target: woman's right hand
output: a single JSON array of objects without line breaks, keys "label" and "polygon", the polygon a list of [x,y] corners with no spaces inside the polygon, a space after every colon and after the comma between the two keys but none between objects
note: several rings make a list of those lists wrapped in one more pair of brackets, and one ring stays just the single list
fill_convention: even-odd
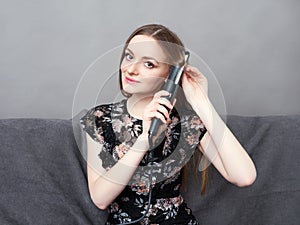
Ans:
[{"label": "woman's right hand", "polygon": [[[164,96],[168,96],[169,94],[166,90],[161,90],[154,95],[152,100],[151,101],[145,108],[143,114],[143,134],[148,136],[148,132],[151,124],[152,119],[155,117],[159,119],[164,123],[162,124],[166,124],[169,119],[169,112],[173,107],[173,105],[165,98],[162,97]],[[175,100],[174,103],[172,104],[175,104]]]}]

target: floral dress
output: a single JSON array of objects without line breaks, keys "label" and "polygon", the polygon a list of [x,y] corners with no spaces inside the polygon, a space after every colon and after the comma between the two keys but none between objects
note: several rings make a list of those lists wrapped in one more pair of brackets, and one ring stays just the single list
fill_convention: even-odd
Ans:
[{"label": "floral dress", "polygon": [[[193,111],[185,110],[184,113],[178,113],[174,107],[169,115],[171,120],[166,127],[160,138],[158,138],[154,149],[153,161],[153,166],[149,168],[150,160],[148,151],[144,156],[130,181],[125,188],[115,200],[109,206],[109,216],[106,223],[107,225],[120,224],[136,220],[146,214],[145,218],[133,224],[157,224],[162,225],[173,224],[198,224],[190,209],[185,202],[180,192],[182,180],[181,169],[188,161],[194,152],[197,145],[207,130],[198,116]],[[93,140],[102,144],[102,149],[99,153],[99,163],[102,163],[102,167],[107,171],[117,163],[126,153],[135,142],[137,138],[142,132],[142,121],[133,117],[128,113],[127,106],[127,100],[125,99],[116,103],[101,105],[91,108],[80,120],[84,130],[90,135]],[[147,211],[149,196],[150,174],[152,174],[152,196],[149,210]]]}]

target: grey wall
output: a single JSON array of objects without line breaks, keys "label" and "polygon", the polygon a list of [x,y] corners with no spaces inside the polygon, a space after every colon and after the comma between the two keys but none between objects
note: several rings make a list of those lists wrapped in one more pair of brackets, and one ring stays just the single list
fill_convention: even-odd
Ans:
[{"label": "grey wall", "polygon": [[[1,107],[0,118],[71,118],[76,90],[87,68],[100,56],[121,45],[130,33],[137,27],[146,23],[161,23],[169,27],[181,37],[186,46],[198,55],[208,64],[221,88],[224,99],[224,105],[219,108],[229,114],[252,115],[300,114],[300,75],[299,27],[300,17],[300,2],[296,0],[235,0],[184,1],[180,0],[150,1],[124,1],[68,0],[30,0],[24,1],[2,0],[0,8],[0,101]],[[80,99],[82,107],[90,108],[95,100],[95,96],[89,96],[87,89],[85,99]],[[111,75],[99,72],[97,77],[88,82],[103,84],[104,80]],[[117,90],[116,84],[114,89],[109,88],[106,95],[110,95]],[[217,106],[220,97],[213,97]],[[214,96],[214,88],[210,88],[210,94]],[[211,85],[216,87],[216,82],[212,80]]]}]

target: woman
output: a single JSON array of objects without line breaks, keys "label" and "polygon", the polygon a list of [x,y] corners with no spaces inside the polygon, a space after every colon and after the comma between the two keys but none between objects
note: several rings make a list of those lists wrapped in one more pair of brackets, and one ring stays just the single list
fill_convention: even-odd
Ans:
[{"label": "woman", "polygon": [[[195,149],[199,150],[216,168],[226,180],[239,186],[251,185],[256,178],[256,170],[252,161],[246,152],[216,112],[207,95],[208,82],[206,78],[194,67],[186,65],[181,79],[182,93],[177,96],[175,102],[170,102],[164,98],[170,94],[160,89],[170,72],[170,65],[184,65],[183,45],[177,35],[164,26],[156,24],[149,24],[136,29],[129,37],[125,44],[121,58],[119,77],[121,92],[127,98],[119,102],[97,106],[89,110],[85,116],[80,119],[87,134],[87,162],[88,184],[91,197],[96,206],[103,210],[109,207],[109,218],[105,224],[199,224],[179,192],[182,181],[182,169]],[[149,153],[148,131],[153,118],[158,118],[163,124],[155,138],[154,155],[152,160]],[[150,162],[154,161],[151,167]]]}]

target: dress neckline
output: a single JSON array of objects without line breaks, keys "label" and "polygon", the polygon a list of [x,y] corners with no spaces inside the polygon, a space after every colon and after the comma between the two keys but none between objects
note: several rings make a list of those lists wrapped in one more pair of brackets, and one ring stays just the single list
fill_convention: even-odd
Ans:
[{"label": "dress neckline", "polygon": [[127,105],[128,99],[128,98],[124,99],[123,98],[122,102],[124,106],[124,112],[132,119],[138,121],[142,121],[142,119],[137,118],[133,116],[129,113]]}]

